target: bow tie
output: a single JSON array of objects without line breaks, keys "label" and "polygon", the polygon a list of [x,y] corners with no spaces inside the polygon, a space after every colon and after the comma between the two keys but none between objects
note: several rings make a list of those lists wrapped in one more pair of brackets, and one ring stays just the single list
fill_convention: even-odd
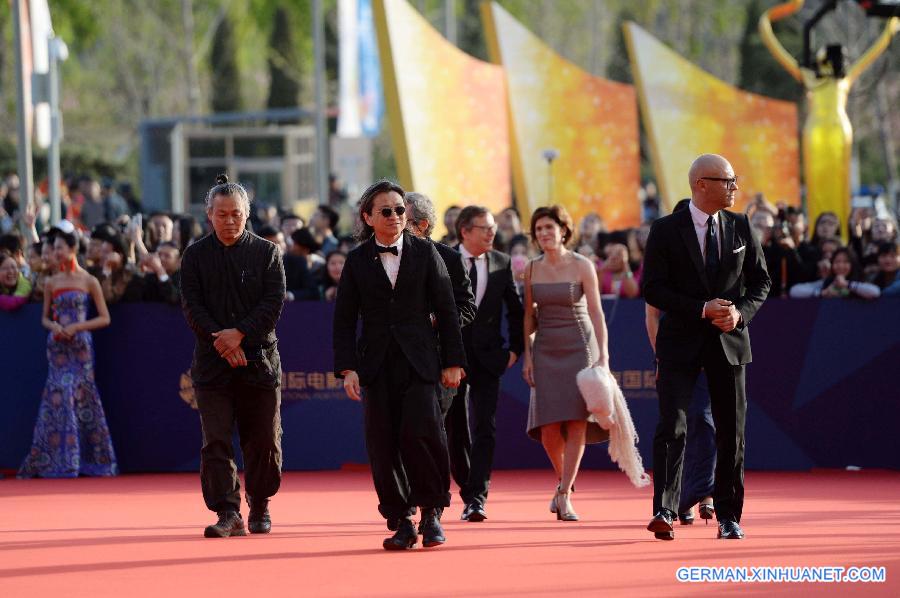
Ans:
[{"label": "bow tie", "polygon": [[376,249],[378,253],[391,253],[396,256],[400,255],[396,246],[391,246],[385,247],[376,245]]}]

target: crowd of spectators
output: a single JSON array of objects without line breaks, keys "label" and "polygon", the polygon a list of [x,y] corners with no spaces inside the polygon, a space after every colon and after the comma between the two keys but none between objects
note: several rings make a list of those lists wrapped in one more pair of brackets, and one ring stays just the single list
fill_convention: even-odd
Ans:
[{"label": "crowd of spectators", "polygon": [[[771,297],[853,297],[872,299],[884,295],[900,295],[900,255],[896,217],[881,203],[854,207],[842,241],[842,222],[830,211],[818,216],[810,231],[804,212],[791,206],[773,205],[757,194],[746,210],[754,231],[759,235],[772,281]],[[79,231],[79,261],[99,280],[107,303],[150,301],[177,305],[180,301],[180,257],[187,246],[208,232],[205,224],[190,216],[156,212],[144,214],[129,184],[83,177],[68,180],[63,193],[63,215]],[[347,252],[357,245],[352,235],[340,233],[351,230],[353,223],[341,223],[340,206],[331,201],[318,207],[308,220],[264,204],[256,205],[247,224],[257,234],[276,244],[283,254],[287,287],[286,301],[334,300]],[[49,226],[49,208],[39,189],[35,202],[21,203],[17,176],[11,175],[0,183],[0,309],[13,310],[28,302],[42,302],[45,279],[57,269],[51,248],[56,230]],[[661,213],[653,183],[642,188],[641,211],[644,220],[638,227],[609,231],[600,215],[591,212],[579,222],[573,249],[595,262],[603,296],[639,298],[643,253],[653,220]],[[525,233],[518,210],[510,206],[496,214],[495,249],[509,253],[520,293],[528,261],[539,251]],[[443,215],[447,232],[440,242],[457,245],[455,223],[462,206],[450,206]]]}]

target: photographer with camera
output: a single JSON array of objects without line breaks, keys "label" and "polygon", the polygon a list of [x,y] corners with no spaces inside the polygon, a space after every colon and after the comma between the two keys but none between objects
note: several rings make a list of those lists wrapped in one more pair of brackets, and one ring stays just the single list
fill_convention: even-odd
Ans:
[{"label": "photographer with camera", "polygon": [[751,224],[755,232],[759,236],[771,281],[769,296],[786,297],[791,286],[811,279],[807,267],[798,250],[798,244],[793,235],[787,208],[778,210],[776,217],[770,211],[761,209],[755,211],[751,218]]}]

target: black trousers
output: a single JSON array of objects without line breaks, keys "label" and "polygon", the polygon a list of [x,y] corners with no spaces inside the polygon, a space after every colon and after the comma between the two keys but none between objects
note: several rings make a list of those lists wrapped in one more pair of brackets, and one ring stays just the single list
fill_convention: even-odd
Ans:
[{"label": "black trousers", "polygon": [[[460,495],[464,503],[478,502],[483,505],[487,501],[496,443],[496,414],[500,385],[500,380],[474,364],[470,364],[467,374],[451,404],[445,419],[449,448],[451,468],[454,480],[460,487]],[[470,432],[470,409],[472,422],[472,431]]]},{"label": "black trousers", "polygon": [[237,472],[232,445],[233,427],[236,421],[243,456],[248,499],[266,499],[274,495],[280,487],[282,460],[281,440],[282,436],[280,409],[281,397],[280,388],[265,388],[234,382],[226,386],[195,388],[204,441],[201,451],[201,486],[206,505],[212,512],[240,511],[240,482]]},{"label": "black trousers", "polygon": [[446,436],[441,419],[437,383],[424,381],[415,371],[396,342],[392,340],[387,349],[384,364],[375,381],[363,389],[364,423],[367,448],[375,487],[379,502],[378,510],[385,519],[392,520],[414,514],[415,507],[430,508],[448,507],[450,478]]},{"label": "black trousers", "polygon": [[457,389],[449,389],[441,386],[439,390],[441,395],[440,403],[441,413],[446,434],[449,455],[451,476],[453,480],[460,488],[464,487],[468,479],[470,468],[469,457],[471,450],[471,437],[469,427],[469,417],[467,397],[468,384],[464,378]]},{"label": "black trousers", "polygon": [[716,463],[716,447],[715,426],[713,421],[708,388],[705,373],[700,373],[687,414],[686,444],[683,463],[682,487],[678,513],[685,513],[704,498],[713,495]]},{"label": "black trousers", "polygon": [[740,522],[744,496],[744,465],[746,402],[744,366],[736,366],[729,364],[719,343],[711,340],[704,348],[699,363],[682,363],[660,360],[658,368],[657,387],[659,398],[660,417],[654,438],[653,455],[654,489],[653,508],[654,515],[663,507],[677,514],[681,492],[683,459],[685,450],[686,414],[701,367],[705,371],[708,383],[712,415],[715,427],[717,454],[713,495],[717,518],[721,521],[729,520]]}]

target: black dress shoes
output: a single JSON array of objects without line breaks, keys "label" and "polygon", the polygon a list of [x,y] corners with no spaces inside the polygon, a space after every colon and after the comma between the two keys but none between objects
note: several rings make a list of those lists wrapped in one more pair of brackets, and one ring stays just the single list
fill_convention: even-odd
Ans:
[{"label": "black dress shoes", "polygon": [[248,517],[248,527],[251,534],[268,534],[271,530],[271,519],[268,508],[269,499],[263,499],[261,500],[250,500],[250,511]]},{"label": "black dress shoes", "polygon": [[221,538],[233,536],[246,536],[247,534],[243,521],[239,512],[235,511],[224,511],[218,513],[218,519],[217,523],[206,527],[203,534],[207,538]]},{"label": "black dress shoes", "polygon": [[666,509],[661,509],[648,524],[647,530],[655,533],[656,539],[674,539],[674,531],[673,522],[676,515]]},{"label": "black dress shoes", "polygon": [[738,523],[734,521],[727,520],[719,522],[718,531],[718,539],[744,539],[744,533]]},{"label": "black dress shoes", "polygon": [[678,514],[678,518],[681,525],[692,525],[694,521],[694,517],[693,510],[692,509]]},{"label": "black dress shoes", "polygon": [[386,550],[403,550],[415,548],[418,538],[415,525],[410,518],[402,518],[397,523],[397,532],[390,538],[383,540],[383,548]]},{"label": "black dress shoes", "polygon": [[422,508],[422,519],[420,523],[419,530],[423,537],[423,546],[427,548],[438,546],[444,544],[446,540],[437,510],[432,508]]},{"label": "black dress shoes", "polygon": [[483,506],[478,501],[467,504],[461,516],[461,520],[472,522],[481,522],[488,518]]}]

